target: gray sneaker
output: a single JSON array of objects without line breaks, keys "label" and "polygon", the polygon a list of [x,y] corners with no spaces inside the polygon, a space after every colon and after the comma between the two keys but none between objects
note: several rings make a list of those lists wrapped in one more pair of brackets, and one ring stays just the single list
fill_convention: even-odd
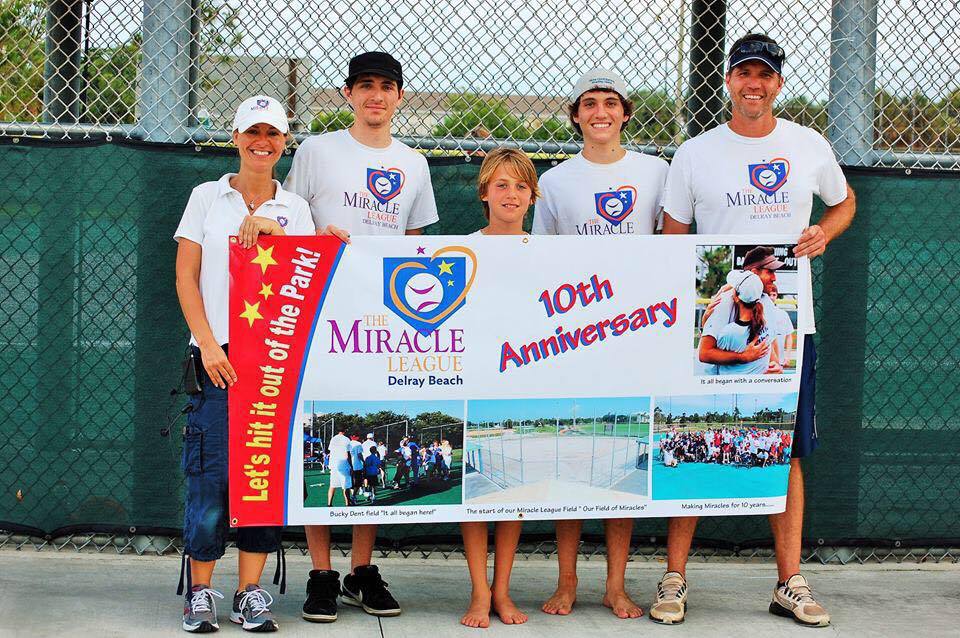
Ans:
[{"label": "gray sneaker", "polygon": [[267,591],[262,589],[257,585],[248,585],[243,592],[237,592],[234,597],[230,620],[235,623],[240,624],[244,630],[254,632],[270,632],[277,631],[278,626],[269,608],[273,601],[272,597]]},{"label": "gray sneaker", "polygon": [[656,600],[649,610],[649,616],[652,621],[663,624],[678,624],[684,622],[687,605],[687,586],[684,576],[677,572],[666,572],[658,584]]},{"label": "gray sneaker", "polygon": [[829,625],[831,619],[829,614],[815,598],[805,578],[799,574],[795,574],[786,581],[777,584],[769,608],[770,613],[783,617],[791,618],[800,624],[808,626],[825,627]]},{"label": "gray sneaker", "polygon": [[193,633],[211,633],[219,629],[214,598],[225,598],[221,593],[204,585],[195,585],[185,598],[184,605],[182,625],[183,630]]}]

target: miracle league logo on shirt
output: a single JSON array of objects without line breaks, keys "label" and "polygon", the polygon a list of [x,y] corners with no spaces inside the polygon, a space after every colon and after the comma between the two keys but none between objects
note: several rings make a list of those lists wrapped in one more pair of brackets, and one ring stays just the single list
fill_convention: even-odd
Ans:
[{"label": "miracle league logo on shirt", "polygon": [[785,158],[780,157],[767,161],[747,165],[748,187],[736,193],[726,193],[727,207],[751,207],[751,219],[762,219],[785,218],[791,217],[789,191],[781,190],[787,182],[790,171],[790,162]]},{"label": "miracle league logo on shirt", "polygon": [[601,192],[594,194],[595,207],[594,212],[599,218],[577,226],[578,235],[629,234],[633,232],[633,222],[622,223],[630,216],[634,209],[637,197],[636,187],[625,185],[613,190]]},{"label": "miracle league logo on shirt", "polygon": [[389,168],[366,168],[365,190],[352,193],[344,191],[344,206],[362,211],[362,223],[385,228],[395,229],[399,228],[400,208],[398,203],[392,201],[401,193],[405,183],[405,175],[401,169],[393,167]]}]

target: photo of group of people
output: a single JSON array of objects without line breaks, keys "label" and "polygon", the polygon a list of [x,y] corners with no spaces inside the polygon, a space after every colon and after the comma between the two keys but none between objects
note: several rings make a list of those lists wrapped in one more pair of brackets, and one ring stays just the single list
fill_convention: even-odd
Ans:
[{"label": "photo of group of people", "polygon": [[305,401],[304,406],[303,441],[304,501],[305,507],[330,507],[380,505],[459,504],[462,472],[463,401],[403,402],[345,402]]},{"label": "photo of group of people", "polygon": [[789,469],[796,416],[797,394],[751,394],[657,397],[654,413],[654,453],[653,492],[655,499],[732,498],[751,496],[775,495],[781,490]]},{"label": "photo of group of people", "polygon": [[765,467],[771,464],[783,464],[789,462],[792,435],[788,432],[777,430],[772,428],[742,427],[725,427],[718,429],[710,429],[694,432],[679,431],[675,428],[667,432],[660,444],[661,459],[666,467],[677,467],[681,462],[712,463],[745,467]]},{"label": "photo of group of people", "polygon": [[792,254],[792,245],[702,245],[697,247],[696,307],[695,318],[695,369],[698,375],[751,375],[796,373],[797,365],[797,303],[798,283],[797,260]]}]

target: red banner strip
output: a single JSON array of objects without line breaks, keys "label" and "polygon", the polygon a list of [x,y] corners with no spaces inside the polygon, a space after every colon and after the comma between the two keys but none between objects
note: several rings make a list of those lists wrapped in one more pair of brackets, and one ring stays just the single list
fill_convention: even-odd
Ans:
[{"label": "red banner strip", "polygon": [[301,374],[319,307],[332,278],[343,244],[336,237],[286,236],[280,237],[262,236],[255,247],[246,250],[232,237],[230,249],[230,359],[239,380],[229,391],[229,501],[231,526],[275,526],[284,524],[288,453],[293,433],[291,426],[296,410]]}]

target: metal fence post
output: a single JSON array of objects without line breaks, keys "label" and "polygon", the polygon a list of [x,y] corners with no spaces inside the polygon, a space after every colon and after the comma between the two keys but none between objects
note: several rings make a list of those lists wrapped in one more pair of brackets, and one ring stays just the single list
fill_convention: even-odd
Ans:
[{"label": "metal fence post", "polygon": [[78,123],[80,115],[80,60],[83,4],[82,0],[51,0],[48,5],[46,17],[46,28],[43,103],[43,121],[50,123]]},{"label": "metal fence post", "polygon": [[724,47],[726,20],[726,0],[692,0],[691,11],[689,92],[687,100],[688,117],[687,132],[689,137],[693,137],[719,124],[722,120],[723,113]]},{"label": "metal fence post", "polygon": [[142,31],[143,35],[142,56],[139,83],[138,132],[143,139],[150,141],[183,143],[189,140],[189,123],[192,86],[191,82],[193,61],[190,54],[196,51],[194,44],[194,5],[197,0],[144,0]]},{"label": "metal fence post", "polygon": [[841,164],[862,166],[873,164],[874,115],[876,64],[877,0],[834,0],[832,6],[830,74],[828,109],[828,135]]}]

